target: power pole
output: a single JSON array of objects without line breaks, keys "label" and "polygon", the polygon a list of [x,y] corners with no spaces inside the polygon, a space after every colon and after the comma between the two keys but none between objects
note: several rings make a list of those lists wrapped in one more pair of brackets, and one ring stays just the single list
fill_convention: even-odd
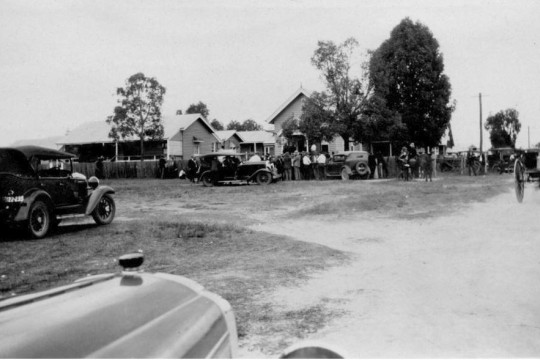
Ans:
[{"label": "power pole", "polygon": [[530,149],[530,126],[528,126],[528,149]]},{"label": "power pole", "polygon": [[483,154],[483,140],[482,121],[482,95],[483,94],[479,93],[479,104],[480,116],[479,121],[480,137],[480,141],[479,148],[480,152],[481,168],[483,173],[485,174],[485,168],[484,170],[485,162]]},{"label": "power pole", "polygon": [[482,95],[483,94],[479,93],[479,104],[480,116],[479,120],[480,134],[480,141],[479,148],[481,154],[482,152],[483,144],[483,140],[482,121]]}]

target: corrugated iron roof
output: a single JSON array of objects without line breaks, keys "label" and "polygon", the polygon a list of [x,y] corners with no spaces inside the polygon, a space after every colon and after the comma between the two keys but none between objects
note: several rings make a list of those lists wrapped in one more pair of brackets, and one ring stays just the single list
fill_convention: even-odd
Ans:
[{"label": "corrugated iron roof", "polygon": [[[104,121],[96,121],[94,122],[87,122],[74,129],[67,135],[57,141],[57,144],[63,145],[70,144],[110,143],[115,141],[108,136],[111,126]],[[162,117],[162,122],[164,129],[164,140],[168,139],[176,134],[181,130],[185,130],[195,122],[198,120],[202,121],[211,133],[215,136],[218,141],[221,141],[211,126],[200,114],[188,114],[186,115],[176,115],[171,117],[167,116]],[[125,140],[138,140],[137,137],[126,138]]]}]

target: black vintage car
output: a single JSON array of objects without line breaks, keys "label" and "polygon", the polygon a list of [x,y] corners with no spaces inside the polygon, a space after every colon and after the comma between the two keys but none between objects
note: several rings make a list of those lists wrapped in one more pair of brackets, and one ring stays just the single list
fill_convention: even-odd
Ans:
[{"label": "black vintage car", "polygon": [[326,165],[325,174],[328,177],[341,177],[343,181],[352,178],[358,178],[365,179],[369,177],[370,171],[368,164],[368,159],[369,153],[365,151],[346,151],[335,154]]},{"label": "black vintage car", "polygon": [[13,148],[0,148],[0,226],[23,226],[33,238],[42,238],[46,236],[50,229],[58,224],[62,218],[77,215],[91,215],[97,224],[103,225],[111,223],[115,214],[115,203],[111,195],[115,192],[110,186],[99,186],[99,180],[95,177],[91,177],[88,181],[84,175],[73,172],[72,159],[74,155],[64,152],[36,146],[25,146]]},{"label": "black vintage car", "polygon": [[237,153],[217,152],[200,156],[199,159],[201,165],[200,176],[200,181],[206,186],[212,186],[222,184],[249,184],[251,181],[261,185],[267,185],[280,177],[275,168],[268,161],[246,161],[242,162],[243,155]]}]

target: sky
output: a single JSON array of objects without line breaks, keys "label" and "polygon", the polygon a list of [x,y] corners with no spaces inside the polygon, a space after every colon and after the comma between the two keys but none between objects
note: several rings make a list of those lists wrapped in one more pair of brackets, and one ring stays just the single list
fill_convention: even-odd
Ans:
[{"label": "sky", "polygon": [[[456,147],[478,146],[480,135],[480,92],[482,96],[482,122],[490,115],[509,108],[517,109],[522,127],[516,146],[526,147],[540,142],[540,94],[536,93],[540,83],[540,20],[540,1],[437,1],[387,1],[303,0],[258,1],[106,0],[0,0],[0,109],[1,119],[0,146],[8,146],[18,140],[59,136],[87,121],[103,121],[112,114],[117,100],[116,89],[125,85],[126,79],[138,72],[157,79],[167,89],[162,111],[165,116],[170,116],[194,103],[204,102],[210,110],[210,119],[217,119],[225,124],[232,120],[243,121],[250,118],[263,124],[277,108],[301,86],[309,90],[322,91],[324,87],[320,74],[310,62],[319,40],[341,43],[351,36],[359,42],[359,54],[375,49],[390,36],[390,32],[406,17],[426,25],[438,41],[456,105],[451,122]],[[483,148],[489,147],[489,133],[483,131]],[[353,64],[353,70],[360,74],[361,56]]]}]

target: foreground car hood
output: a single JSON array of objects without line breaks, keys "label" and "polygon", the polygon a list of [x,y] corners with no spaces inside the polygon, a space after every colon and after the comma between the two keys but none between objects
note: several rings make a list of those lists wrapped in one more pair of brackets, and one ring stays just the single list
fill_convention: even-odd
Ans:
[{"label": "foreground car hood", "polygon": [[193,358],[216,357],[235,357],[237,341],[236,329],[230,305],[223,299],[204,290],[202,286],[186,278],[169,274],[124,273],[96,277],[82,280],[67,286],[32,295],[17,297],[0,302],[0,358],[157,358],[184,357]]}]

